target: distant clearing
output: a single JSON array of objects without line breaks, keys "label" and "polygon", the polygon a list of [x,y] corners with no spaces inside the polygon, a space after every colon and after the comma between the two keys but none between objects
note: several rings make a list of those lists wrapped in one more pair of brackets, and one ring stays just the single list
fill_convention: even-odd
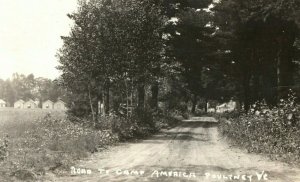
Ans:
[{"label": "distant clearing", "polygon": [[48,114],[50,113],[53,118],[57,119],[61,119],[66,117],[65,111],[53,110],[32,109],[23,109],[5,108],[1,108],[0,111],[0,135],[7,134],[9,134],[11,137],[18,136],[31,127],[32,123],[39,119],[43,118],[44,117]]}]

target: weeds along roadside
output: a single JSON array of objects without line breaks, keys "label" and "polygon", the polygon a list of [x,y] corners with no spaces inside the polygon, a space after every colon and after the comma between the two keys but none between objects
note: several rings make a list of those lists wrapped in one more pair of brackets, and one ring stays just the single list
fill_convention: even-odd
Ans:
[{"label": "weeds along roadside", "polygon": [[279,160],[296,165],[300,163],[300,105],[296,103],[296,98],[291,91],[287,99],[281,99],[277,107],[270,108],[265,104],[261,102],[255,103],[248,114],[240,113],[228,113],[224,115],[218,115],[220,122],[219,128],[220,132],[234,144],[240,147],[247,149],[248,152],[267,155],[274,160]]},{"label": "weeds along roadside", "polygon": [[129,118],[125,118],[113,116],[101,117],[98,119],[97,124],[92,126],[88,120],[73,117],[65,118],[58,118],[48,114],[43,118],[39,118],[26,124],[26,131],[23,131],[22,126],[15,122],[15,127],[10,124],[9,128],[13,128],[22,130],[19,134],[12,137],[9,133],[1,136],[0,147],[0,167],[0,175],[3,179],[1,181],[12,178],[23,180],[30,180],[40,178],[48,171],[59,174],[69,171],[70,167],[74,165],[77,160],[87,157],[92,153],[100,151],[118,142],[136,138],[142,138],[150,135],[162,128],[166,127],[178,121],[170,116],[165,116],[158,114],[149,113],[144,115],[143,122],[135,116]]}]

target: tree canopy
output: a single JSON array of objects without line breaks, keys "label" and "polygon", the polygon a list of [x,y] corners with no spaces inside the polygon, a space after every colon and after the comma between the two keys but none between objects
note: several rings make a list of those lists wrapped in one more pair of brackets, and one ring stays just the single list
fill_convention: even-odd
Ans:
[{"label": "tree canopy", "polygon": [[[271,106],[275,106],[278,100],[286,95],[288,89],[297,88],[299,57],[299,2],[295,0],[255,1],[223,0],[219,1],[173,0],[164,1],[158,0],[148,0],[144,1],[134,0],[123,1],[105,0],[92,0],[88,1],[80,1],[78,11],[68,15],[75,23],[72,28],[69,36],[63,37],[64,44],[57,54],[60,64],[59,68],[62,72],[62,83],[68,91],[71,109],[77,115],[92,115],[94,119],[99,114],[99,105],[104,105],[106,113],[119,110],[125,104],[128,112],[129,106],[142,110],[147,108],[156,109],[159,101],[192,102],[192,109],[193,113],[199,100],[216,100],[223,102],[234,97],[239,100],[247,111],[252,103],[264,100]],[[172,95],[176,96],[175,101],[170,99]]]}]

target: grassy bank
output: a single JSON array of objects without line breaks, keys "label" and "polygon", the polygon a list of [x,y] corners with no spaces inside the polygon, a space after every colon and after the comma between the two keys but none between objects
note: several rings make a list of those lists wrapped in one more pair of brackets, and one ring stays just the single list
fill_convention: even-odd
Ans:
[{"label": "grassy bank", "polygon": [[[105,149],[107,146],[115,144],[118,142],[136,138],[141,138],[152,134],[162,128],[167,127],[177,122],[171,117],[152,115],[146,115],[142,122],[135,117],[127,119],[113,116],[100,118],[96,123],[90,124],[90,121],[76,118],[67,118],[64,113],[58,113],[54,112],[50,113],[39,110],[6,110],[2,112],[1,119],[0,164],[0,181],[25,180],[35,180],[43,177],[46,172],[51,172],[60,174],[69,172],[70,167],[74,165],[77,160],[87,157],[92,153]],[[150,121],[156,121],[153,123]]]},{"label": "grassy bank", "polygon": [[220,117],[220,123],[219,128],[222,134],[227,137],[230,141],[239,146],[245,148],[250,152],[267,155],[274,160],[279,160],[290,163],[299,164],[300,162],[300,106],[296,104],[293,100],[289,99],[290,100],[282,100],[278,107],[271,109],[264,105],[259,103],[255,105],[249,114],[230,114],[225,117]]},{"label": "grassy bank", "polygon": [[0,108],[0,134],[4,135],[6,132],[12,138],[20,138],[24,132],[29,130],[36,121],[36,120],[40,120],[46,116],[47,114],[51,115],[53,119],[62,119],[66,118],[66,116],[65,112],[57,110],[52,110],[32,109],[24,109],[4,108]]}]

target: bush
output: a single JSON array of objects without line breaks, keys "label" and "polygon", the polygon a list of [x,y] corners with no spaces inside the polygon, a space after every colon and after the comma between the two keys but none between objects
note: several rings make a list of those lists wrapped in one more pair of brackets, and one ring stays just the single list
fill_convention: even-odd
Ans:
[{"label": "bush", "polygon": [[6,137],[1,139],[0,137],[0,161],[1,161],[5,160],[8,154],[8,138],[6,135]]},{"label": "bush", "polygon": [[[99,117],[97,121],[93,122],[88,119],[84,119],[69,115],[67,119],[63,118],[55,118],[48,114],[43,118],[31,121],[27,128],[18,135],[11,135],[0,140],[0,181],[4,181],[3,177],[11,178],[13,176],[21,180],[28,180],[33,181],[38,177],[43,175],[47,171],[51,171],[57,174],[68,171],[70,167],[74,165],[76,160],[86,157],[91,153],[104,149],[108,146],[120,141],[148,136],[163,127],[168,126],[174,122],[170,117],[165,117],[159,112],[147,112],[143,113],[135,113],[129,118],[114,115],[103,117]],[[20,122],[13,122],[8,126],[18,130]]]},{"label": "bush", "polygon": [[158,111],[153,112],[151,111],[145,111],[141,112],[135,111],[129,118],[125,117],[113,115],[98,118],[97,125],[96,123],[96,128],[100,128],[110,130],[117,135],[120,141],[123,141],[134,138],[143,138],[148,136],[156,132],[160,129],[176,123],[172,117],[163,115],[162,112]]},{"label": "bush", "polygon": [[132,120],[129,118],[114,116],[108,116],[104,117],[100,117],[96,126],[98,128],[104,128],[108,130],[110,130],[117,135],[119,140],[122,141],[124,141],[133,138],[135,133],[137,130],[138,129],[138,125],[136,121]]},{"label": "bush", "polygon": [[252,108],[250,114],[242,114],[238,117],[231,117],[221,123],[220,128],[223,134],[229,137],[236,143],[247,148],[249,152],[263,153],[268,154],[273,158],[278,159],[282,159],[286,161],[300,161],[300,122],[299,124],[300,116],[300,105],[295,103],[295,95],[291,92],[287,100],[281,100],[278,106],[279,107],[269,108],[263,103],[256,103]]},{"label": "bush", "polygon": [[69,170],[70,166],[74,165],[74,161],[82,158],[88,156],[88,154],[99,150],[118,141],[117,137],[110,130],[96,130],[82,125],[71,123],[70,121],[62,119],[53,119],[49,114],[45,118],[35,121],[30,130],[26,131],[21,138],[11,138],[8,147],[8,156],[2,163],[5,168],[7,175],[12,175],[16,177],[21,176],[25,176],[15,172],[20,171],[26,171],[30,174],[42,175],[49,170],[57,173],[62,171]]},{"label": "bush", "polygon": [[135,138],[143,138],[148,136],[160,130],[160,129],[175,125],[179,122],[172,116],[164,115],[162,111],[158,110],[154,111],[144,111],[142,112],[134,111],[132,115],[128,117],[124,116],[115,115],[105,116],[99,117],[96,123],[96,129],[103,129],[112,131],[113,133],[117,135],[119,140],[122,141]]}]

